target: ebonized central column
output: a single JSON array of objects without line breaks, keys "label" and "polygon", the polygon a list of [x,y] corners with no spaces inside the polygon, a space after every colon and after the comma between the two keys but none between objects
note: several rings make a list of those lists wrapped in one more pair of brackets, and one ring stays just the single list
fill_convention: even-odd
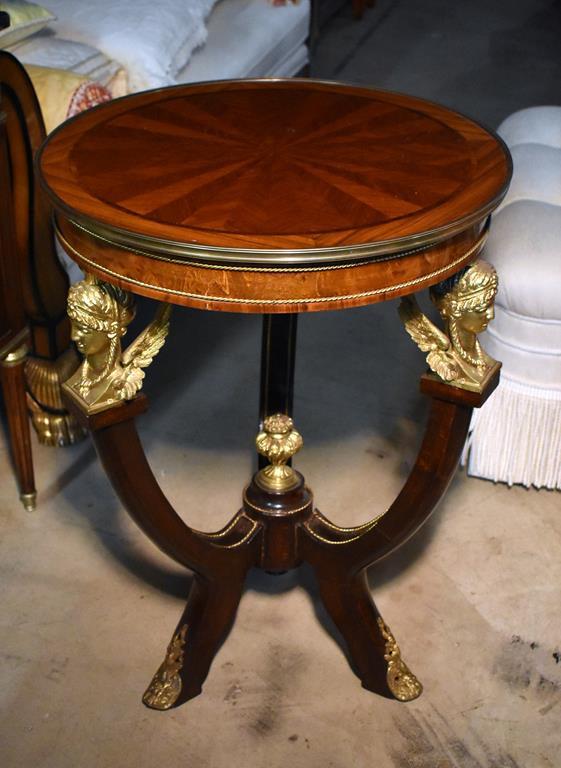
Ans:
[{"label": "ebonized central column", "polygon": [[[282,413],[292,417],[294,386],[295,358],[298,314],[263,314],[260,394],[259,417],[259,430],[262,430],[265,418],[276,413]],[[258,459],[258,465],[260,469],[267,465],[267,459],[260,455]]]}]

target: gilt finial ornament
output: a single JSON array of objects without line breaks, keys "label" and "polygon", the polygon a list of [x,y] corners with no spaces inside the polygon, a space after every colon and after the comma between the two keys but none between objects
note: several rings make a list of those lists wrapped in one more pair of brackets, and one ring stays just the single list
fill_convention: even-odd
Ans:
[{"label": "gilt finial ornament", "polygon": [[495,269],[486,262],[480,260],[430,289],[430,295],[444,322],[444,331],[440,330],[421,310],[414,296],[404,297],[399,308],[399,314],[408,333],[423,352],[428,352],[426,360],[431,370],[443,381],[453,386],[477,392],[481,392],[488,381],[500,365],[484,351],[477,337],[494,317],[494,301],[498,287],[498,278]]},{"label": "gilt finial ornament", "polygon": [[293,421],[287,414],[274,414],[264,419],[263,429],[256,438],[256,446],[259,453],[267,458],[270,463],[256,474],[256,481],[259,486],[266,490],[274,492],[284,492],[298,485],[299,480],[294,470],[287,463],[295,453],[301,449],[303,442],[301,435],[294,429]]},{"label": "gilt finial ornament", "polygon": [[69,290],[67,309],[72,325],[72,338],[84,358],[80,367],[62,386],[88,414],[101,411],[132,398],[141,388],[145,374],[143,369],[150,364],[163,345],[169,330],[170,305],[164,304],[159,306],[153,321],[123,353],[120,342],[136,312],[131,294],[115,286],[101,281],[87,274],[85,279],[71,286]]}]

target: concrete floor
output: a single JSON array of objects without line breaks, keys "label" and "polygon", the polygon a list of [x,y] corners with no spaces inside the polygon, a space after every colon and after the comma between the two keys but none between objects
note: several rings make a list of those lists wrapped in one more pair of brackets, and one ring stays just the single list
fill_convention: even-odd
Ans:
[{"label": "concrete floor", "polygon": [[[278,578],[252,573],[234,628],[213,665],[202,696],[169,713],[145,710],[139,700],[163,653],[184,604],[190,578],[155,549],[124,513],[87,442],[62,451],[35,446],[39,509],[26,515],[17,501],[3,434],[0,430],[0,582],[3,595],[0,625],[0,765],[4,768],[151,768],[157,766],[310,768],[560,768],[559,720],[561,709],[561,496],[555,492],[508,488],[458,474],[436,515],[410,543],[369,572],[373,593],[408,662],[425,686],[423,697],[409,704],[387,701],[365,691],[350,670],[335,631],[320,608],[310,573],[305,568]],[[412,463],[426,409],[416,390],[424,360],[400,328],[395,303],[355,310],[304,317],[300,320],[295,418],[306,444],[296,463],[314,489],[318,506],[341,525],[366,520],[392,501]],[[481,2],[380,0],[359,24],[352,21],[346,7],[326,24],[315,56],[315,75],[366,82],[437,99],[492,125],[521,105],[559,102],[559,4],[537,0]],[[252,471],[260,332],[259,318],[180,311],[174,315],[170,339],[146,378],[152,409],[138,424],[154,471],[177,509],[194,527],[217,528],[238,508],[242,486]]]}]

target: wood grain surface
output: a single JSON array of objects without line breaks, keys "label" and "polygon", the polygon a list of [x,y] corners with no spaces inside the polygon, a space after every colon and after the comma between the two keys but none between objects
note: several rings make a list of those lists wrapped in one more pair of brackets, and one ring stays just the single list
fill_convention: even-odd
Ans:
[{"label": "wood grain surface", "polygon": [[197,84],[137,94],[91,110],[60,127],[44,145],[38,164],[43,183],[54,204],[66,248],[85,269],[139,293],[185,305],[229,311],[284,312],[338,308],[374,302],[423,288],[454,272],[477,256],[484,220],[505,195],[510,176],[510,158],[501,141],[474,122],[443,107],[408,96],[342,85],[300,80]]},{"label": "wood grain surface", "polygon": [[478,227],[471,227],[468,231],[446,241],[403,257],[357,264],[332,266],[253,268],[212,267],[202,264],[160,260],[109,244],[88,234],[63,217],[59,217],[59,238],[69,254],[84,270],[125,289],[150,298],[199,309],[249,313],[288,313],[341,309],[375,303],[419,291],[444,279],[475,260],[484,243],[484,236],[478,236]]},{"label": "wood grain surface", "polygon": [[143,235],[217,247],[284,248],[338,247],[409,236],[449,226],[479,212],[504,193],[509,170],[508,157],[500,142],[477,124],[442,107],[407,96],[310,81],[274,81],[187,86],[134,95],[83,114],[57,131],[46,145],[40,163],[42,173],[57,202],[70,212]]}]

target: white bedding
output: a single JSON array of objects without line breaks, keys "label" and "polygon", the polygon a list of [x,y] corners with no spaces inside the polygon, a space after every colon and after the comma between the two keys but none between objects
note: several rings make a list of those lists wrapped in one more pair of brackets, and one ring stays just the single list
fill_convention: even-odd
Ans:
[{"label": "white bedding", "polygon": [[[69,70],[109,87],[118,73],[123,71],[118,63],[108,58],[98,50],[84,44],[58,38],[47,30],[42,31],[7,49],[22,63],[51,68]],[[112,95],[124,95],[124,92]]]},{"label": "white bedding", "polygon": [[275,76],[280,77],[293,76],[308,63],[308,50],[305,44],[309,33],[310,17],[310,0],[302,0],[298,3],[276,7],[268,0],[220,0],[208,20],[208,35],[207,44],[195,52],[187,65],[177,76],[177,82],[182,83],[207,80]]},{"label": "white bedding", "polygon": [[187,63],[193,51],[206,40],[205,20],[217,0],[130,0],[126,3],[113,0],[96,0],[92,3],[85,0],[44,0],[44,5],[58,17],[50,26],[59,37],[77,41],[97,48],[110,58],[120,62],[128,71],[130,91],[136,91],[174,84],[176,75]]}]

